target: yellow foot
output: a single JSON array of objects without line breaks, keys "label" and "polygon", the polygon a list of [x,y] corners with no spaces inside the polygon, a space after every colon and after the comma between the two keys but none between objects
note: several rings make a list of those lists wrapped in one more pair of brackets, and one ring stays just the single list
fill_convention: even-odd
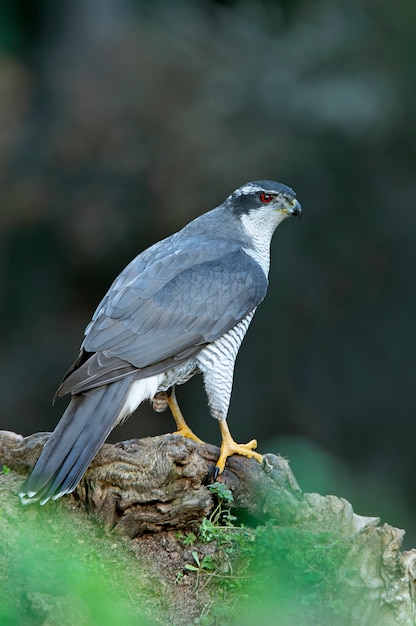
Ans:
[{"label": "yellow foot", "polygon": [[222,437],[222,441],[220,455],[216,465],[215,477],[222,473],[223,471],[228,457],[234,454],[245,456],[249,458],[253,458],[261,463],[263,459],[263,456],[254,451],[257,446],[257,441],[254,439],[246,444],[237,444],[232,437],[227,425],[225,421],[219,421]]},{"label": "yellow foot", "polygon": [[201,439],[194,434],[187,424],[182,414],[178,404],[176,398],[174,387],[173,387],[168,391],[167,398],[167,402],[174,418],[176,423],[177,429],[173,434],[177,434],[191,439],[197,443],[204,443]]},{"label": "yellow foot", "polygon": [[187,438],[191,439],[197,443],[204,443],[200,438],[196,436],[190,428],[185,424],[186,425],[177,430],[172,433],[173,434],[180,435]]}]

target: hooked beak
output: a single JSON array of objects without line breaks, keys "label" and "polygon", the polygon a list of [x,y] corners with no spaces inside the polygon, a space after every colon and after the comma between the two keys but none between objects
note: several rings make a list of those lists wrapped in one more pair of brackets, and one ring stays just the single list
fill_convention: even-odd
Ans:
[{"label": "hooked beak", "polygon": [[299,219],[301,218],[302,210],[301,204],[299,203],[297,199],[293,199],[292,203],[291,201],[291,206],[288,207],[288,213],[289,215],[298,217]]},{"label": "hooked beak", "polygon": [[300,218],[302,213],[302,209],[301,205],[297,199],[294,198],[290,200],[289,199],[285,207],[280,210],[285,213],[289,216],[295,216]]}]

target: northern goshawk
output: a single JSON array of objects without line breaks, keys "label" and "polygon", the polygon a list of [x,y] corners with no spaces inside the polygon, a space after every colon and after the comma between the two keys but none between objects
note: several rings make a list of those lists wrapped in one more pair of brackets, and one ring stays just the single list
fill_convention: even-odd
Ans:
[{"label": "northern goshawk", "polygon": [[202,373],[211,414],[219,421],[222,443],[216,471],[222,473],[228,456],[238,454],[263,460],[255,450],[257,443],[237,444],[231,436],[226,420],[230,400],[236,355],[257,307],[265,297],[268,285],[271,238],[277,226],[288,216],[301,216],[301,207],[291,188],[272,181],[249,182],[237,189],[218,207],[196,218],[178,232],[151,246],[132,260],[116,279],[99,305],[86,329],[79,356],[61,383],[56,395],[71,394],[71,400],[59,423],[47,442],[36,464],[20,491],[22,503],[38,501],[42,504],[74,490],[92,460],[114,427],[125,419],[146,399],[152,400],[155,410],[163,410],[168,404],[177,424],[177,433],[200,441],[187,426],[175,399],[175,385],[184,383],[197,373]]}]

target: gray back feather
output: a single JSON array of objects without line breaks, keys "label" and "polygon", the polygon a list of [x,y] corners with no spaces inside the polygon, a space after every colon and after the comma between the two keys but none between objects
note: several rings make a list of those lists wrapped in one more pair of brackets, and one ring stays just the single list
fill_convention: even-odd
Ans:
[{"label": "gray back feather", "polygon": [[59,395],[70,392],[74,393],[118,379],[137,369],[142,370],[142,377],[163,371],[196,354],[208,343],[213,342],[234,326],[262,301],[267,291],[267,278],[258,264],[242,249],[247,243],[235,227],[234,239],[220,238],[213,233],[212,214],[219,218],[223,210],[217,209],[191,222],[181,231],[152,246],[139,255],[128,265],[114,282],[98,307],[86,330],[82,349],[91,355],[88,360],[68,376],[59,390]]}]

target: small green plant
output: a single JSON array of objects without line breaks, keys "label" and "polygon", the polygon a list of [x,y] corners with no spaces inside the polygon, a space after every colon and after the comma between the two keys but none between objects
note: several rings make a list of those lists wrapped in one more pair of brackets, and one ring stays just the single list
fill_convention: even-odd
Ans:
[{"label": "small green plant", "polygon": [[183,539],[183,544],[186,546],[190,546],[194,545],[197,539],[196,535],[194,533],[190,532],[186,534]]},{"label": "small green plant", "polygon": [[231,514],[231,505],[234,501],[233,495],[230,489],[223,483],[216,482],[209,486],[208,487],[209,491],[217,498],[217,504],[208,519],[213,526],[223,525],[221,526],[233,526],[233,523],[237,520],[235,516]]},{"label": "small green plant", "polygon": [[216,482],[208,486],[208,490],[217,497],[219,501],[229,503],[233,503],[234,499],[232,492],[227,486],[227,485],[223,483]]},{"label": "small green plant", "polygon": [[211,571],[215,569],[215,563],[213,557],[210,555],[205,555],[201,560],[199,555],[196,551],[192,551],[192,556],[197,566],[190,564],[185,564],[185,568],[189,570],[198,572],[203,571]]},{"label": "small green plant", "polygon": [[183,582],[184,576],[184,572],[182,571],[178,571],[180,572],[177,572],[174,582],[176,583],[174,584],[181,585]]},{"label": "small green plant", "polygon": [[197,541],[197,537],[193,532],[189,532],[185,533],[181,531],[177,531],[179,532],[175,533],[175,538],[181,541],[183,545],[187,546],[191,546],[195,544]]},{"label": "small green plant", "polygon": [[207,518],[203,518],[201,522],[199,536],[200,540],[204,543],[208,543],[214,540],[218,533],[218,529],[215,525],[211,520]]},{"label": "small green plant", "polygon": [[5,475],[9,474],[11,470],[11,468],[4,464],[3,463],[2,469],[2,473]]},{"label": "small green plant", "polygon": [[205,555],[201,558],[197,551],[192,551],[192,556],[196,565],[192,564],[186,564],[185,567],[188,571],[196,572],[196,577],[195,588],[199,587],[199,582],[201,573],[211,573],[215,572],[216,567],[216,563],[214,559],[211,555]]}]

